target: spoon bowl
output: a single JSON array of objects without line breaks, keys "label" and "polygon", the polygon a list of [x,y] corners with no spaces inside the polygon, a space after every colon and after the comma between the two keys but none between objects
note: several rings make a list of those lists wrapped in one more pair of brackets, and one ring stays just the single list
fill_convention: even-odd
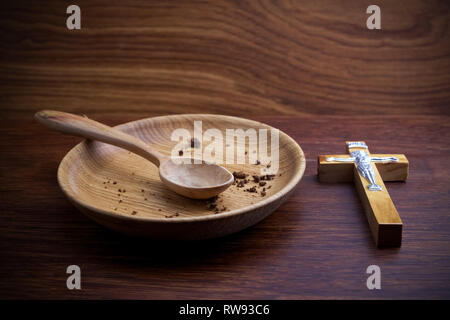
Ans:
[{"label": "spoon bowl", "polygon": [[186,197],[194,199],[206,199],[211,198],[226,190],[234,181],[233,175],[225,168],[221,166],[203,161],[199,164],[191,163],[193,160],[189,158],[177,158],[166,160],[160,164],[159,171],[160,178],[166,185],[171,190]]}]

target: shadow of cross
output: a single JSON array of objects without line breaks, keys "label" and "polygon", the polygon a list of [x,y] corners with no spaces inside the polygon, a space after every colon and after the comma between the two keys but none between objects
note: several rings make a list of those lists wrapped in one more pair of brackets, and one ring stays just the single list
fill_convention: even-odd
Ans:
[{"label": "shadow of cross", "polygon": [[347,147],[350,155],[320,155],[318,159],[318,174],[320,182],[343,182],[354,181],[357,190],[363,205],[375,243],[377,247],[397,247],[401,246],[402,233],[402,222],[385,186],[383,181],[403,181],[407,180],[409,164],[405,155],[399,154],[377,154],[371,155],[365,142],[361,141],[346,141]]}]

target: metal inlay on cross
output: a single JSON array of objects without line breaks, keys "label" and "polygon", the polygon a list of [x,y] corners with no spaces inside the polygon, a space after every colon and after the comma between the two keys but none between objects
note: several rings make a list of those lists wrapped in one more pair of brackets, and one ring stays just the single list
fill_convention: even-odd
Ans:
[{"label": "metal inlay on cross", "polygon": [[318,168],[319,181],[324,182],[341,182],[354,181],[363,205],[375,243],[379,247],[397,247],[401,246],[402,233],[402,222],[385,186],[383,181],[403,181],[407,180],[409,164],[407,158],[401,154],[391,155],[381,154],[371,155],[365,142],[361,141],[352,141],[347,143],[349,155],[319,155]]}]

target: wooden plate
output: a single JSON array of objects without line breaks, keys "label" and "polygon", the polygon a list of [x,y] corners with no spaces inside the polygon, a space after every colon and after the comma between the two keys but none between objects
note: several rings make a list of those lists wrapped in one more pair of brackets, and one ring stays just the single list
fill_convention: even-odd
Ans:
[{"label": "wooden plate", "polygon": [[[281,205],[299,182],[305,170],[305,158],[302,150],[292,138],[280,131],[279,136],[279,170],[275,177],[264,186],[251,182],[240,188],[235,184],[221,194],[215,202],[216,206],[205,200],[193,200],[180,196],[166,188],[159,178],[158,169],[150,162],[125,150],[96,141],[83,141],[72,149],[63,159],[58,170],[58,181],[63,191],[71,202],[85,214],[100,224],[119,232],[131,235],[165,239],[204,239],[222,236],[236,232],[253,225],[266,217]],[[183,128],[193,134],[194,121],[201,120],[203,133],[210,128],[217,128],[225,135],[225,129],[253,128],[257,131],[262,128],[274,129],[267,125],[246,119],[220,115],[188,114],[149,118],[118,125],[118,129],[140,138],[164,154],[169,154],[178,143],[170,140],[174,129]],[[232,172],[242,171],[250,175],[261,175],[262,164],[249,163],[247,151],[245,164],[222,164]],[[194,150],[189,143],[182,146],[184,156]],[[246,145],[236,145],[238,149],[251,150],[248,139]],[[256,186],[256,194],[244,190]],[[266,195],[260,194],[265,187]]]}]

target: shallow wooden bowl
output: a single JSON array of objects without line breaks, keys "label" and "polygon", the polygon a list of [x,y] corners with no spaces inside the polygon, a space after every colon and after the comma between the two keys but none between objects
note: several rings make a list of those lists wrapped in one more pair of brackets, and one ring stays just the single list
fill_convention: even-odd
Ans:
[{"label": "shallow wooden bowl", "polygon": [[[157,168],[150,162],[125,150],[96,141],[83,141],[72,149],[63,159],[58,170],[58,181],[63,191],[71,202],[85,214],[100,224],[119,232],[135,236],[143,236],[164,239],[203,239],[223,236],[239,231],[255,224],[266,217],[281,205],[299,182],[305,170],[305,158],[302,150],[292,138],[280,131],[279,136],[279,170],[274,179],[269,181],[262,187],[252,181],[241,187],[233,185],[219,196],[213,206],[209,201],[188,199],[171,191],[160,181]],[[202,120],[203,132],[210,128],[217,128],[225,135],[225,129],[274,129],[268,125],[241,118],[218,115],[191,114],[158,117],[139,120],[117,126],[118,129],[140,138],[162,153],[169,155],[178,142],[171,141],[171,133],[178,128],[187,129],[193,135],[194,120]],[[261,175],[262,164],[249,163],[247,151],[246,164],[222,164],[232,172],[242,171],[250,175]],[[194,150],[189,143],[181,147],[185,156]],[[237,145],[237,148],[251,150],[248,139],[246,145]],[[256,186],[256,194],[244,190]],[[264,186],[266,191],[265,197],[261,193]]]}]

